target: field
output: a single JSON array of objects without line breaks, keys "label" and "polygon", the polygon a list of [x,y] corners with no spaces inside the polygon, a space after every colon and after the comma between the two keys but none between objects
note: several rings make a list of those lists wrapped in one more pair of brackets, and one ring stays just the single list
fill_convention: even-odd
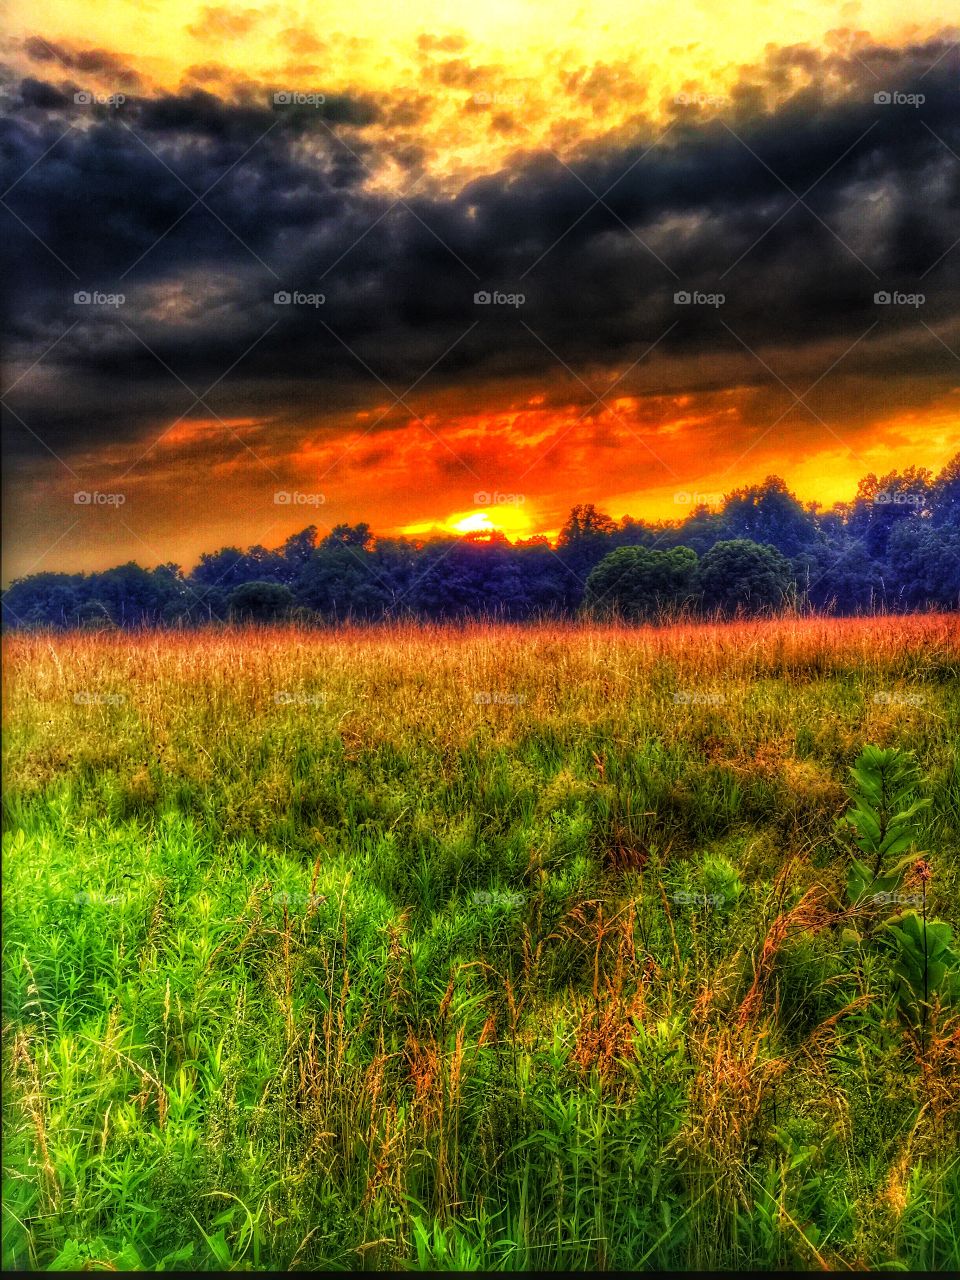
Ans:
[{"label": "field", "polygon": [[927,916],[960,925],[960,618],[935,616],[837,621],[810,619],[662,628],[486,626],[10,637],[6,647],[6,824],[4,870],[5,1264],[20,1268],[269,1269],[947,1269],[960,1267],[960,1035],[955,1011],[931,998],[918,1018],[905,1011],[889,949],[852,933],[846,886],[853,845],[835,823],[850,803],[851,767],[866,744],[914,750],[924,798],[908,854],[928,868],[910,888]]}]

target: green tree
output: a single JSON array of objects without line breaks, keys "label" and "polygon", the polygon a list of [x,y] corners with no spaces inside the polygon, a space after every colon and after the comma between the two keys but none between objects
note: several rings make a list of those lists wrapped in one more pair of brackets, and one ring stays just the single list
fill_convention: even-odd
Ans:
[{"label": "green tree", "polygon": [[588,609],[602,615],[614,613],[632,620],[655,617],[665,611],[674,610],[693,598],[696,584],[697,554],[688,547],[680,547],[665,551],[634,546],[620,548],[607,555],[590,573],[586,581],[585,604]]},{"label": "green tree", "polygon": [[227,596],[231,616],[242,621],[268,622],[276,621],[288,615],[294,603],[294,595],[288,587],[280,583],[264,581],[255,581],[238,585]]},{"label": "green tree", "polygon": [[703,557],[698,568],[697,579],[704,606],[728,616],[737,612],[758,613],[779,608],[789,596],[793,583],[791,564],[776,548],[768,544],[758,544],[745,538],[717,542]]}]

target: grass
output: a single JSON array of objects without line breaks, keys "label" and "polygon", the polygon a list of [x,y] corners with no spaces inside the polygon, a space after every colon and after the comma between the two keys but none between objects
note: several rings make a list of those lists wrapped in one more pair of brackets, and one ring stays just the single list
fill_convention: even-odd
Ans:
[{"label": "grass", "polygon": [[230,630],[213,634],[14,636],[6,642],[6,825],[4,871],[5,1265],[33,1269],[954,1269],[960,1266],[960,1029],[950,1009],[936,1009],[922,1041],[898,1013],[895,978],[882,947],[850,949],[841,928],[848,857],[833,829],[847,802],[847,769],[866,742],[915,750],[931,804],[918,816],[917,849],[931,863],[930,912],[956,925],[960,838],[960,619],[948,616],[648,628],[510,627]]}]

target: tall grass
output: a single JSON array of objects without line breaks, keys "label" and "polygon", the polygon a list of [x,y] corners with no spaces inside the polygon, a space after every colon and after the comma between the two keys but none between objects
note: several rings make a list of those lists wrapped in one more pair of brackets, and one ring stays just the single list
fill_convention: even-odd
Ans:
[{"label": "tall grass", "polygon": [[846,802],[846,770],[866,741],[914,749],[931,803],[921,816],[917,845],[931,864],[930,911],[958,925],[960,626],[955,616],[788,621],[640,629],[563,625],[229,630],[208,634],[13,636],[6,645],[6,826],[4,866],[5,1260],[11,1267],[214,1269],[953,1268],[960,1266],[959,1031],[945,1008],[922,1046],[897,1017],[894,979],[881,949],[853,954],[842,939],[847,860],[833,827]]}]

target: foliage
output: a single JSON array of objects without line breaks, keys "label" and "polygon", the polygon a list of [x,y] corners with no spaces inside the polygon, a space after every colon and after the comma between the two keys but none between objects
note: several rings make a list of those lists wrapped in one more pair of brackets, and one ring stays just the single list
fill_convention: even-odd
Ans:
[{"label": "foliage", "polygon": [[[501,534],[432,537],[420,541],[376,536],[366,523],[338,524],[323,536],[315,525],[290,535],[279,549],[226,547],[203,555],[188,574],[173,564],[146,571],[135,564],[89,574],[37,573],[13,582],[3,596],[3,621],[8,628],[187,626],[222,623],[237,613],[230,594],[246,584],[278,584],[293,592],[293,602],[246,611],[249,617],[280,616],[293,606],[298,617],[322,623],[412,617],[437,620],[476,617],[523,621],[600,609],[643,622],[680,607],[693,614],[764,614],[784,608],[813,609],[834,614],[960,607],[960,454],[936,478],[922,468],[864,478],[854,502],[827,510],[801,505],[778,476],[731,492],[717,509],[697,503],[681,521],[652,524],[626,516],[617,521],[591,503],[574,506],[553,547],[543,536],[511,543]],[[690,577],[691,554],[698,558],[698,577]]]},{"label": "foliage", "polygon": [[600,615],[612,612],[628,620],[652,619],[671,613],[692,602],[698,557],[690,548],[681,547],[666,552],[639,547],[623,547],[609,554],[590,573],[586,584],[585,605],[588,610]]},{"label": "foliage", "polygon": [[782,608],[791,590],[793,580],[789,561],[773,545],[760,545],[745,538],[717,542],[704,556],[697,567],[697,584],[705,606],[727,615],[733,615],[740,611],[755,613]]},{"label": "foliage", "polygon": [[261,581],[241,583],[231,591],[227,598],[227,605],[231,615],[241,621],[269,622],[276,621],[288,616],[294,604],[294,596],[290,589],[281,583]]},{"label": "foliage", "polygon": [[[870,862],[852,857],[847,885],[847,896],[852,908],[865,911],[869,930],[888,903],[896,906],[875,937],[894,946],[898,1004],[909,1019],[925,1028],[932,997],[939,996],[948,1003],[960,986],[960,956],[952,948],[952,927],[946,922],[927,918],[927,885],[933,873],[927,861],[916,856],[920,815],[932,805],[930,797],[916,798],[915,791],[921,777],[914,754],[899,747],[881,748],[869,744],[851,768],[850,805],[837,827],[851,832],[859,850]],[[923,914],[903,910],[904,888],[910,879],[919,887]],[[908,849],[915,851],[891,866],[885,862]],[[847,929],[846,937],[859,942],[859,935]]]}]

